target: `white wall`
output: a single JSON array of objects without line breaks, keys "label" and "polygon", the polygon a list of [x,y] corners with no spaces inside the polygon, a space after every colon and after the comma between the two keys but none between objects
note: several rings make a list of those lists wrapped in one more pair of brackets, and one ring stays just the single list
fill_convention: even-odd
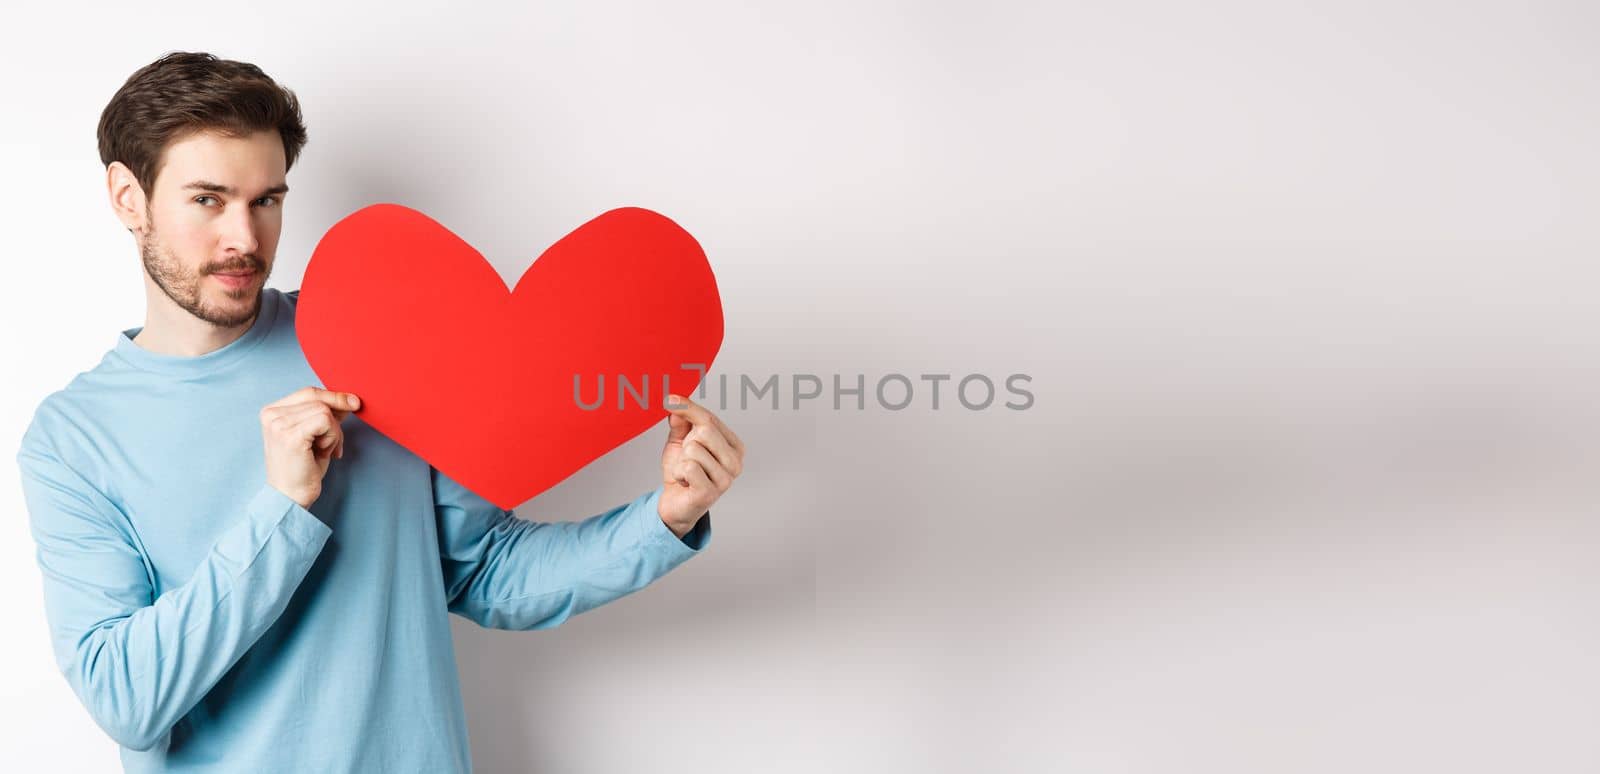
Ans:
[{"label": "white wall", "polygon": [[[1166,3],[568,3],[506,8],[277,3],[14,10],[0,29],[6,373],[0,435],[12,450],[38,400],[96,362],[119,330],[143,323],[139,260],[108,208],[93,133],[100,109],[131,71],[173,48],[253,61],[303,97],[311,140],[297,167],[273,285],[293,289],[322,231],[360,205],[391,200],[422,209],[474,243],[512,281],[547,243],[604,209],[633,203],[670,214],[706,246],[726,301],[727,337],[714,373],[755,375],[1031,374],[1029,410],[931,408],[923,395],[906,411],[715,407],[749,444],[748,472],[718,508],[713,548],[656,585],[550,632],[509,634],[455,624],[477,768],[485,772],[1587,772],[1597,770],[1600,507],[1595,286],[1600,167],[1595,7],[1577,2]],[[16,473],[0,477],[0,572],[7,622],[0,640],[0,753],[16,771],[115,771],[115,752],[55,671]],[[651,431],[520,510],[533,519],[577,518],[620,502],[653,467],[661,438]]]}]

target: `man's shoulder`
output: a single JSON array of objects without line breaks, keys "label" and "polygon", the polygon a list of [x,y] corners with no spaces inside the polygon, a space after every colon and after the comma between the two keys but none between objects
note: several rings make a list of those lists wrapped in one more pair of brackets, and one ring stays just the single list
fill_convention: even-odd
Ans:
[{"label": "man's shoulder", "polygon": [[72,376],[65,385],[46,394],[37,402],[21,440],[23,450],[47,448],[63,449],[80,445],[86,435],[86,429],[104,426],[111,415],[125,409],[129,391],[143,389],[138,373],[108,352],[96,365]]},{"label": "man's shoulder", "polygon": [[292,326],[296,315],[300,289],[288,290],[268,287],[264,291],[263,308],[269,304],[274,308],[275,318],[274,327]]},{"label": "man's shoulder", "polygon": [[109,503],[106,473],[107,445],[101,442],[103,428],[116,410],[115,398],[83,378],[91,374],[81,374],[66,387],[46,395],[38,404],[15,450],[14,461],[29,501],[28,520],[36,529],[53,523],[57,529],[67,527],[60,517],[76,522],[79,515],[57,507],[36,508],[33,498],[37,495],[54,491],[58,502],[73,501],[74,506]]},{"label": "man's shoulder", "polygon": [[80,374],[65,387],[48,394],[37,404],[27,426],[22,435],[18,453],[19,458],[27,455],[48,452],[54,455],[68,440],[86,409],[84,391],[81,384],[85,374]]}]

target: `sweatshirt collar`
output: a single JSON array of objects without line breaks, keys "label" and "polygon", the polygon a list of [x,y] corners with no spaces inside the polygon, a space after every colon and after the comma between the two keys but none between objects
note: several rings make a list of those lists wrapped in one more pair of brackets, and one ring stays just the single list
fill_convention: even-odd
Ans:
[{"label": "sweatshirt collar", "polygon": [[231,366],[240,361],[268,335],[276,320],[281,292],[273,288],[263,288],[259,313],[246,333],[223,347],[198,356],[177,356],[158,353],[146,349],[131,340],[142,330],[143,326],[122,330],[117,337],[114,352],[130,365],[145,370],[180,377],[200,377]]}]

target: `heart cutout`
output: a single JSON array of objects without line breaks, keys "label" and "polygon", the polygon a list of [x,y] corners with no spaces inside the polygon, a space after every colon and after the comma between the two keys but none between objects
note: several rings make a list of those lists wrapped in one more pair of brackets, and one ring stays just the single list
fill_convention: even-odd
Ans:
[{"label": "heart cutout", "polygon": [[355,393],[362,398],[361,419],[475,493],[505,509],[514,508],[658,423],[668,413],[662,405],[668,392],[690,396],[719,351],[723,334],[722,308],[714,276],[698,241],[667,217],[640,207],[615,208],[588,221],[545,250],[511,289],[475,248],[421,212],[386,202],[362,208],[336,223],[319,241],[302,280],[295,327],[306,359],[327,388]]}]

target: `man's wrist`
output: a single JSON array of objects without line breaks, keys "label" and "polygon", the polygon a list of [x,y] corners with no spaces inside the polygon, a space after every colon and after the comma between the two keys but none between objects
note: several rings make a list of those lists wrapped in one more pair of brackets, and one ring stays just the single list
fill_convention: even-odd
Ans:
[{"label": "man's wrist", "polygon": [[663,522],[672,533],[681,540],[699,524],[699,522],[709,514],[709,510],[686,523],[669,520],[663,518]]},{"label": "man's wrist", "polygon": [[675,521],[663,520],[667,527],[675,536],[681,539],[693,528],[694,523],[685,524]]}]

